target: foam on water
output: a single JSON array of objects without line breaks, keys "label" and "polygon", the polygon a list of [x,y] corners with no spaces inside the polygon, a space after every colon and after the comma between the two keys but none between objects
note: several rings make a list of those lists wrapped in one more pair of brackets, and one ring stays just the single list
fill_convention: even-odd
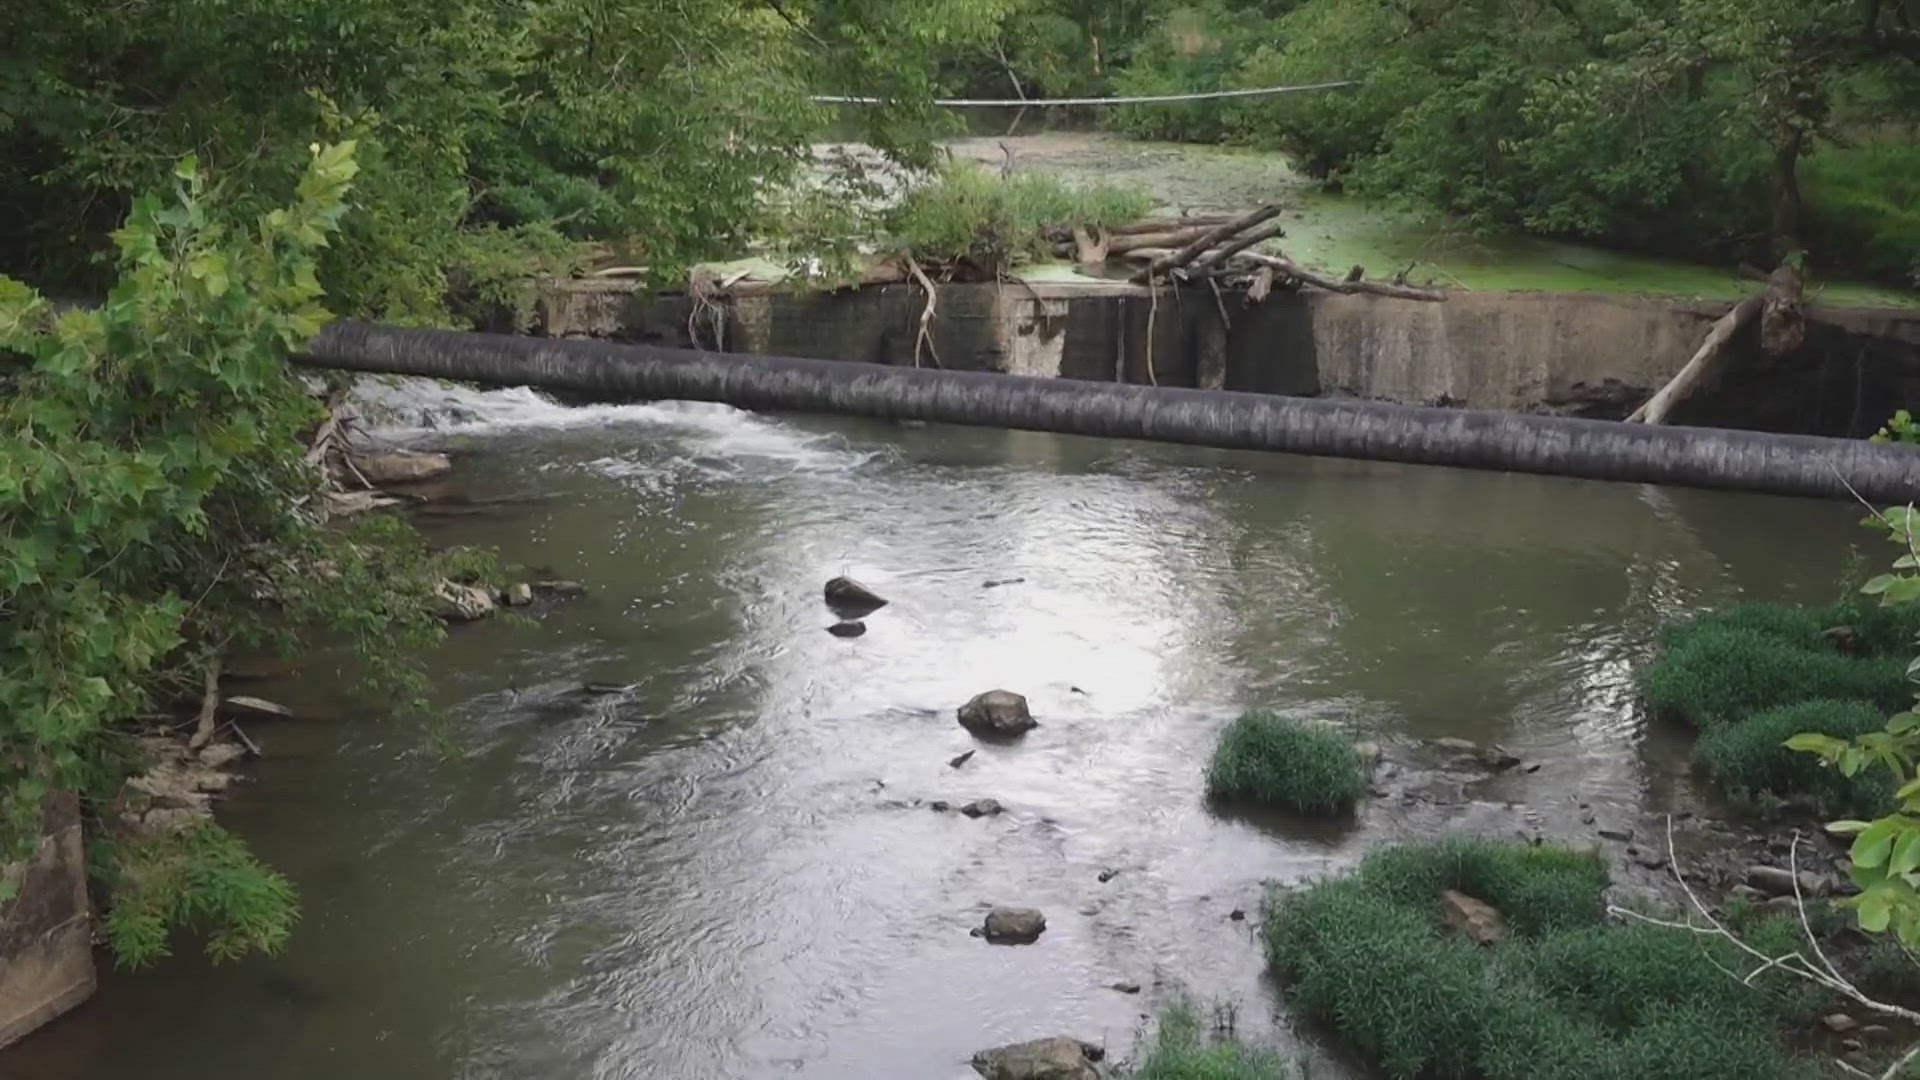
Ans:
[{"label": "foam on water", "polygon": [[[777,462],[798,470],[844,470],[870,461],[878,451],[854,451],[838,436],[805,432],[791,425],[724,404],[686,401],[568,406],[530,387],[490,389],[420,378],[363,380],[354,389],[354,399],[368,419],[370,433],[384,441],[410,443],[431,442],[455,434],[468,437],[537,430],[645,427],[674,439],[674,460],[722,473],[746,458]],[[621,480],[660,469],[658,448],[650,442],[646,448],[579,463],[583,467]]]}]

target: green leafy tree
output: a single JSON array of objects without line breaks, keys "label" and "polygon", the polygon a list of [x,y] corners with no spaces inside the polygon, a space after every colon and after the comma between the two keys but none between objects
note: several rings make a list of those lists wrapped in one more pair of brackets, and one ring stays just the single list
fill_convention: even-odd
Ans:
[{"label": "green leafy tree", "polygon": [[[1817,754],[1849,778],[1874,767],[1889,771],[1897,784],[1892,812],[1872,820],[1848,820],[1831,823],[1829,830],[1854,836],[1850,849],[1851,876],[1862,892],[1842,902],[1855,907],[1861,928],[1874,932],[1892,930],[1908,948],[1920,947],[1920,709],[1895,713],[1882,729],[1848,740],[1805,732],[1787,741],[1788,747]],[[1920,512],[1909,506],[1886,509],[1868,520],[1902,548],[1891,571],[1868,580],[1862,590],[1888,604],[1920,603]],[[1920,659],[1908,665],[1909,678],[1920,678]]]},{"label": "green leafy tree", "polygon": [[[318,512],[322,479],[299,437],[320,417],[315,400],[287,360],[327,318],[315,261],[339,230],[358,165],[349,142],[313,148],[289,205],[253,214],[228,214],[191,157],[173,168],[173,197],[142,196],[116,234],[119,278],[101,305],[57,306],[20,282],[0,276],[0,863],[19,857],[37,840],[42,804],[51,791],[83,789],[100,811],[130,767],[116,730],[122,718],[198,691],[202,670],[219,653],[241,647],[292,650],[314,640],[343,641],[357,649],[376,683],[406,703],[421,687],[413,656],[442,632],[432,609],[434,587],[453,568],[390,520],[346,531],[329,526]],[[220,957],[279,945],[295,913],[291,889],[214,824],[117,840],[115,814],[96,816],[100,876],[124,902],[108,921],[109,936],[125,958],[137,962],[165,952],[167,926],[185,922],[209,929],[208,949]]]}]

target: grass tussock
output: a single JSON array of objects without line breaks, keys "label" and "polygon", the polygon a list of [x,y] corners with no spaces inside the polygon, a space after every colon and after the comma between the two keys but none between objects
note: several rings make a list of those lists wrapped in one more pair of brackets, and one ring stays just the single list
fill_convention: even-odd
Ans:
[{"label": "grass tussock", "polygon": [[1686,722],[1702,732],[1694,760],[1716,784],[1734,795],[1803,800],[1826,812],[1871,811],[1888,792],[1878,776],[1845,778],[1809,755],[1786,750],[1781,744],[1791,735],[1814,731],[1847,739],[1881,727],[1887,714],[1908,707],[1914,694],[1905,669],[1920,634],[1920,605],[1882,606],[1861,598],[1813,608],[1761,603],[1737,603],[1677,622],[1661,632],[1659,657],[1640,674],[1642,698],[1654,712]]},{"label": "grass tussock", "polygon": [[1251,711],[1238,718],[1224,731],[1216,747],[1207,776],[1208,793],[1214,797],[1250,801],[1304,813],[1337,813],[1349,811],[1367,790],[1361,762],[1349,738],[1323,726],[1261,711]]},{"label": "grass tussock", "polygon": [[1190,1004],[1181,1003],[1161,1011],[1156,1034],[1143,1059],[1123,1074],[1128,1080],[1304,1080],[1304,1072],[1295,1061],[1272,1050],[1249,1046],[1225,1032],[1209,1028]]},{"label": "grass tussock", "polygon": [[[1777,1029],[1784,1020],[1808,1014],[1817,1004],[1785,975],[1744,987],[1709,963],[1716,945],[1682,931],[1605,920],[1606,870],[1596,855],[1550,848],[1451,840],[1377,851],[1349,876],[1270,897],[1264,934],[1269,958],[1297,1009],[1331,1028],[1390,1078],[1437,1077],[1500,1080],[1795,1080],[1815,1072],[1782,1048]],[[1438,892],[1453,887],[1494,904],[1506,917],[1514,936],[1490,948],[1443,931]],[[1775,936],[1792,931],[1778,918],[1752,932]]]},{"label": "grass tussock", "polygon": [[1886,711],[1864,701],[1814,700],[1767,710],[1740,722],[1717,725],[1704,732],[1694,750],[1694,760],[1719,787],[1743,797],[1799,798],[1809,801],[1815,810],[1828,815],[1862,814],[1876,817],[1889,802],[1894,788],[1890,774],[1875,768],[1849,778],[1814,755],[1787,749],[1784,743],[1794,735],[1810,731],[1848,740],[1884,727]]}]

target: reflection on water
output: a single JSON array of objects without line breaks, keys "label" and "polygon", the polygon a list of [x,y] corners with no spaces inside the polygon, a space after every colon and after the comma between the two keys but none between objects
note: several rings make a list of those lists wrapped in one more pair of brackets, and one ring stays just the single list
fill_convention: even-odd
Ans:
[{"label": "reflection on water", "polygon": [[[1662,616],[1739,594],[1814,600],[1831,594],[1854,533],[1847,507],[1801,501],[962,429],[748,415],[722,406],[663,404],[564,410],[524,391],[480,394],[407,385],[388,391],[393,436],[452,448],[466,494],[496,502],[489,513],[423,521],[439,539],[496,545],[514,562],[588,582],[589,597],[457,631],[434,661],[437,693],[465,754],[441,759],[412,730],[381,724],[319,672],[274,693],[331,719],[261,730],[269,756],[225,816],[302,887],[306,917],[286,956],[211,969],[190,955],[138,976],[110,975],[98,1000],[10,1054],[6,1075],[49,1080],[117,1077],[964,1077],[974,1048],[1063,1031],[1125,1049],[1152,1003],[1182,991],[1235,1002],[1243,1030],[1292,1040],[1262,972],[1252,922],[1264,882],[1324,873],[1382,838],[1434,825],[1433,813],[1381,802],[1340,830],[1209,808],[1200,774],[1219,725],[1253,703],[1323,717],[1401,748],[1440,734],[1503,742],[1544,767],[1504,795],[1551,813],[1579,800],[1625,804],[1690,798],[1673,742],[1648,739],[1631,701],[1630,671]],[[951,711],[973,693],[999,685],[1026,693],[1043,725],[1017,746],[984,746],[959,770],[946,762],[972,745]],[[847,572],[894,600],[852,641],[830,637],[819,584]],[[1036,946],[990,947],[966,934],[993,902],[1041,906],[1051,925]],[[1009,812],[976,822],[920,804],[997,797]]]}]

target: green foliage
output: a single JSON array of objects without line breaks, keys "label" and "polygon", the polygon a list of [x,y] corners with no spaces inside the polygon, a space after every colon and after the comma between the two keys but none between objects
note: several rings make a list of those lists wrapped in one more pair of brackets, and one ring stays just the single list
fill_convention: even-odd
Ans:
[{"label": "green foliage", "polygon": [[1909,410],[1900,409],[1895,411],[1886,424],[1873,435],[1870,441],[1883,443],[1892,442],[1911,444],[1920,444],[1920,423],[1916,422]]},{"label": "green foliage", "polygon": [[234,959],[251,952],[277,953],[287,939],[298,910],[293,888],[283,876],[260,865],[237,838],[210,822],[186,831],[144,834],[113,851],[109,882],[113,903],[103,923],[108,944],[124,964],[139,966],[170,955],[170,934],[174,926],[200,930],[206,933],[206,952],[216,960]]},{"label": "green foliage", "polygon": [[1349,811],[1367,789],[1359,756],[1348,738],[1324,727],[1262,711],[1251,711],[1239,717],[1221,733],[1207,775],[1208,793],[1219,798],[1251,800],[1301,812],[1327,813]]},{"label": "green foliage", "polygon": [[1768,795],[1782,798],[1804,797],[1825,813],[1867,813],[1884,804],[1893,789],[1883,776],[1868,774],[1847,775],[1806,754],[1787,749],[1786,742],[1797,733],[1810,732],[1848,740],[1883,727],[1885,712],[1871,703],[1859,701],[1815,700],[1769,709],[1738,722],[1717,725],[1706,730],[1695,747],[1694,759],[1721,788],[1743,795]]},{"label": "green foliage", "polygon": [[[109,727],[126,716],[197,689],[204,664],[230,647],[266,647],[289,651],[311,636],[348,643],[366,662],[376,687],[403,705],[420,690],[412,649],[438,639],[442,626],[432,613],[432,587],[450,571],[480,572],[473,559],[436,557],[393,520],[333,531],[309,508],[321,499],[319,472],[305,461],[299,433],[319,417],[313,398],[287,359],[326,318],[314,264],[346,214],[345,196],[357,169],[352,142],[314,148],[289,206],[237,217],[208,199],[202,172],[191,158],[174,168],[174,198],[142,197],[117,234],[121,276],[102,307],[61,311],[20,283],[0,277],[0,602],[8,617],[0,623],[0,863],[16,857],[36,840],[41,799],[48,789],[102,790],[139,764],[120,753]],[[181,841],[130,841],[103,874],[132,900],[112,935],[134,961],[158,954],[168,922],[186,920],[209,926],[215,955],[277,945],[294,914],[286,883],[256,868],[225,833],[206,828]]]},{"label": "green foliage", "polygon": [[[1454,840],[1376,851],[1347,877],[1270,895],[1264,932],[1268,956],[1296,1008],[1326,1024],[1387,1075],[1524,1080],[1783,1078],[1812,1074],[1782,1051],[1773,1026],[1783,1019],[1801,1016],[1815,1003],[1783,975],[1762,976],[1750,988],[1720,971],[1732,947],[1673,929],[1603,921],[1604,865],[1594,855],[1544,848]],[[1515,936],[1488,948],[1441,929],[1439,892],[1453,887],[1492,903],[1506,915]]]},{"label": "green foliage", "polygon": [[1810,233],[1822,240],[1830,261],[1845,261],[1854,272],[1885,281],[1904,282],[1920,286],[1920,149],[1909,140],[1891,140],[1868,146],[1823,148],[1804,163],[1803,183],[1808,202]]},{"label": "green foliage", "polygon": [[888,244],[911,253],[918,261],[967,266],[988,275],[1018,263],[1051,258],[1049,233],[1076,225],[1115,225],[1140,218],[1150,208],[1145,198],[1136,191],[1103,184],[1081,189],[1045,174],[1019,173],[1004,177],[973,164],[951,163],[932,180],[911,188],[885,218],[883,226]]},{"label": "green foliage", "polygon": [[[1849,820],[1830,824],[1829,830],[1855,836],[1849,851],[1851,876],[1861,893],[1842,902],[1855,909],[1861,929],[1876,933],[1891,929],[1905,948],[1920,946],[1920,773],[1915,766],[1920,754],[1920,711],[1910,707],[1889,717],[1883,728],[1844,739],[1813,730],[1789,738],[1789,748],[1815,754],[1850,779],[1870,769],[1884,769],[1891,777],[1893,811],[1873,820]],[[1906,506],[1884,509],[1867,520],[1900,548],[1891,572],[1871,578],[1860,589],[1903,617],[1920,609],[1920,511]],[[1906,664],[1908,678],[1920,677],[1920,658]]]},{"label": "green foliage", "polygon": [[1217,1031],[1210,1032],[1193,1006],[1180,1002],[1161,1011],[1155,1038],[1145,1057],[1122,1075],[1131,1080],[1299,1080],[1305,1075],[1296,1063],[1277,1052],[1247,1045]]}]

